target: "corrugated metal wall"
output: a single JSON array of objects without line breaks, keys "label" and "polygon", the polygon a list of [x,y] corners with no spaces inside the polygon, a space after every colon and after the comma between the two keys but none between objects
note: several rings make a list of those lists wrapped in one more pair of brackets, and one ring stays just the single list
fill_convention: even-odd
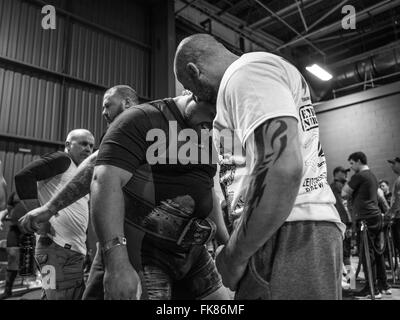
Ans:
[{"label": "corrugated metal wall", "polygon": [[[34,0],[0,0],[0,159],[3,163],[10,192],[13,186],[13,175],[35,157],[43,153],[60,149],[68,131],[77,128],[86,128],[92,131],[98,140],[106,128],[105,123],[101,117],[102,96],[105,88],[118,84],[128,84],[135,88],[143,100],[152,98],[151,77],[151,65],[152,51],[151,47],[150,6],[130,0],[56,0],[43,2]],[[43,15],[40,10],[46,4],[54,4],[57,9],[56,30],[44,30],[41,26]]]}]

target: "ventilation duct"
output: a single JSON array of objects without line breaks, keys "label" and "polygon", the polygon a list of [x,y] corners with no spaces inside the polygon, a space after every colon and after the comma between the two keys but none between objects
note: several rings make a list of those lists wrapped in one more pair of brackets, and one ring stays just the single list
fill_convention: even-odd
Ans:
[{"label": "ventilation duct", "polygon": [[335,68],[335,88],[338,89],[357,83],[363,82],[367,79],[376,78],[391,74],[400,71],[400,46],[376,53],[371,56],[349,64],[347,64],[342,67]]}]

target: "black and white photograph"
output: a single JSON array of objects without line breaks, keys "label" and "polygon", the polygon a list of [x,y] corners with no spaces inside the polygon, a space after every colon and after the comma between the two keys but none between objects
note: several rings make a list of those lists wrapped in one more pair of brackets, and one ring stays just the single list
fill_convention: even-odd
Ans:
[{"label": "black and white photograph", "polygon": [[266,301],[317,301],[400,300],[400,0],[0,0],[0,301],[13,300],[45,300],[150,300],[153,304],[134,303],[151,318],[253,318],[250,314],[263,312]]}]

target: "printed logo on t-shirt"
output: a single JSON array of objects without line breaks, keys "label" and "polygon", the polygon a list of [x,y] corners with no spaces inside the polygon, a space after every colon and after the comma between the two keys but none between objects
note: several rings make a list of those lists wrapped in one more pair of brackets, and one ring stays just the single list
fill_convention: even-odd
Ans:
[{"label": "printed logo on t-shirt", "polygon": [[314,109],[312,105],[307,105],[305,106],[304,106],[299,109],[299,113],[303,130],[304,131],[309,131],[313,129],[318,128],[318,122],[316,114]]}]

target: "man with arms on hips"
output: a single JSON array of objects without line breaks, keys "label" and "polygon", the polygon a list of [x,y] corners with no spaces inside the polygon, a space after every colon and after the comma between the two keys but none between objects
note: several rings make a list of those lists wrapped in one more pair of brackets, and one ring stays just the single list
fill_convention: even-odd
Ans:
[{"label": "man with arms on hips", "polygon": [[335,199],[327,181],[327,172],[324,154],[319,139],[318,122],[313,108],[307,83],[296,68],[279,56],[260,52],[246,54],[241,57],[234,55],[209,35],[199,34],[184,39],[178,47],[175,59],[175,70],[178,80],[200,100],[216,103],[216,117],[214,121],[216,132],[215,142],[219,148],[219,132],[230,131],[234,139],[239,140],[243,149],[238,154],[221,146],[223,159],[227,153],[232,158],[247,154],[246,165],[235,168],[236,159],[230,164],[235,171],[233,179],[240,178],[239,187],[226,193],[233,193],[231,208],[242,213],[228,243],[217,256],[217,266],[225,285],[235,291],[237,299],[341,299],[342,244],[344,227],[334,206]]},{"label": "man with arms on hips", "polygon": [[[180,150],[184,142],[173,140],[185,129],[198,134],[200,128],[206,125],[196,110],[208,110],[197,107],[191,94],[168,99],[164,99],[133,107],[122,114],[110,127],[101,144],[91,188],[93,222],[102,247],[105,268],[104,281],[105,299],[228,299],[229,295],[223,286],[213,260],[204,244],[211,239],[217,226],[217,239],[221,244],[226,242],[228,235],[223,223],[219,202],[213,189],[213,179],[216,169],[209,158],[204,164],[197,156],[194,162],[182,163],[180,157],[173,150],[173,146],[177,143],[175,151]],[[166,133],[166,138],[154,154],[156,145],[147,134],[157,133]],[[210,145],[193,144],[198,156],[211,153]],[[157,153],[160,161],[152,161],[152,156]]]},{"label": "man with arms on hips", "polygon": [[[41,235],[37,241],[35,256],[40,265],[43,277],[43,298],[50,300],[74,300],[81,299],[85,287],[83,276],[83,264],[87,249],[86,241],[89,217],[88,197],[84,197],[69,206],[50,219],[49,223],[33,226],[34,231]],[[93,153],[94,137],[88,130],[78,129],[70,132],[67,137],[65,144],[65,151],[45,155],[29,164],[15,176],[15,183],[17,192],[23,204],[27,211],[34,209],[48,202],[71,178],[76,171],[80,163]]]}]

